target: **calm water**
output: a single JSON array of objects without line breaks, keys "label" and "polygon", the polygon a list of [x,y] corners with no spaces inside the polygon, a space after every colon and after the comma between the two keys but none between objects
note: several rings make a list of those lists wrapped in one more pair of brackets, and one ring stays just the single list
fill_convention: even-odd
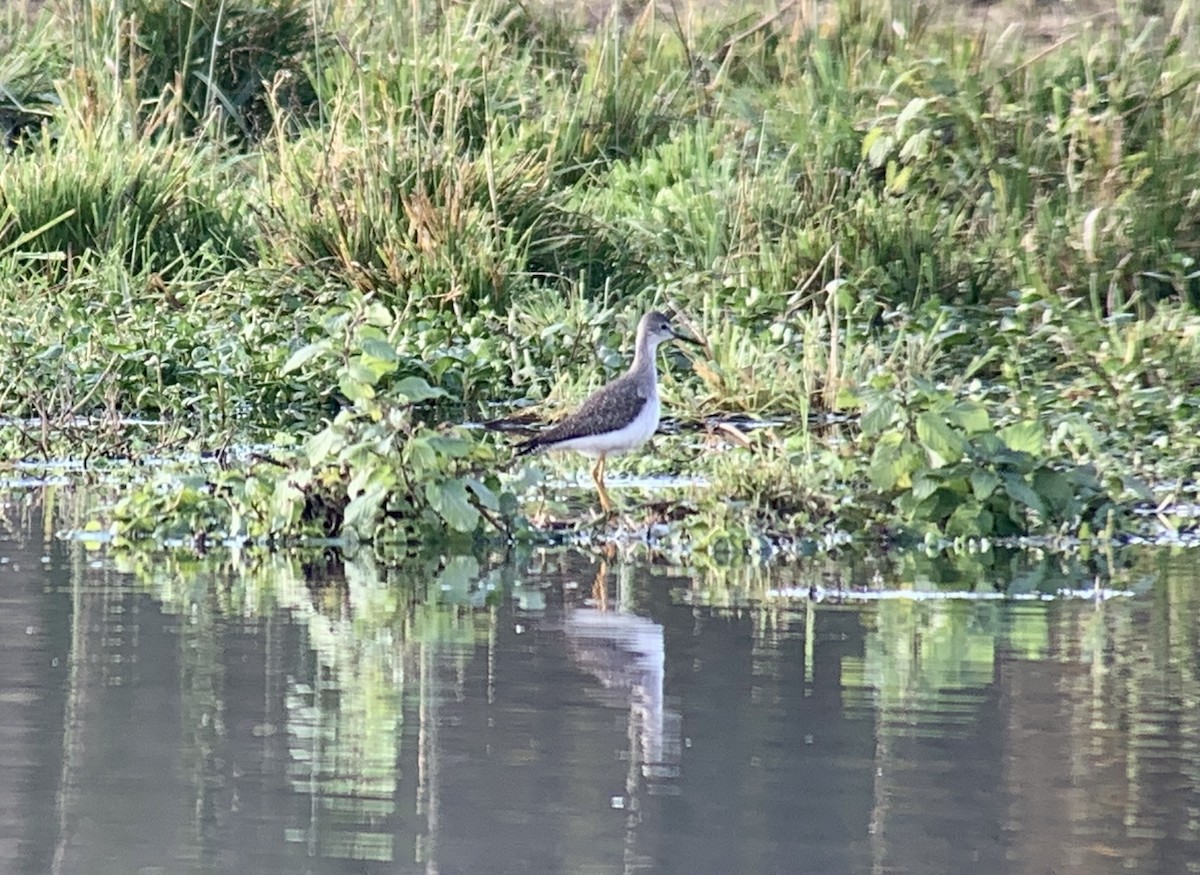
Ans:
[{"label": "calm water", "polygon": [[[0,873],[619,873],[1165,873],[1200,872],[1200,577],[1196,551],[1149,551],[1085,565],[1017,556],[961,557],[948,564],[910,555],[879,565],[829,562],[780,568],[678,568],[652,560],[576,552],[536,553],[505,562],[415,560],[403,569],[379,569],[367,561],[153,557],[126,561],[49,537],[37,506],[10,502],[0,568]],[[862,598],[866,586],[932,593],[992,593],[997,585],[1021,599]],[[1033,599],[1037,593],[1098,584],[1132,593],[1108,598]]]}]

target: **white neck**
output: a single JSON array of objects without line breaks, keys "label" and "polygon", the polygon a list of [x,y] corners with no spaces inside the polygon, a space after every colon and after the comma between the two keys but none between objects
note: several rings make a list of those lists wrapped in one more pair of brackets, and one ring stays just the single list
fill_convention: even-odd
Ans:
[{"label": "white neck", "polygon": [[656,353],[659,341],[655,340],[647,341],[642,330],[639,326],[634,358],[629,370],[629,374],[640,374],[648,370],[652,379],[656,380]]}]

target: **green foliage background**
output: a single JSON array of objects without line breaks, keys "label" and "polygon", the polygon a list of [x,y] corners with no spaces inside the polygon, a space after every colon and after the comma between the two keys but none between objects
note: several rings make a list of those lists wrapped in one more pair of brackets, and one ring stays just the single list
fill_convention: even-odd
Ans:
[{"label": "green foliage background", "polygon": [[[505,475],[498,439],[452,426],[537,398],[551,414],[620,370],[629,330],[646,306],[671,306],[708,345],[692,362],[667,354],[666,407],[691,421],[738,412],[778,423],[725,443],[677,440],[627,465],[699,474],[709,484],[684,496],[678,538],[742,546],[758,532],[906,532],[936,538],[1121,531],[1135,502],[1161,509],[1194,499],[1200,444],[1200,271],[1196,268],[1200,35],[1191,2],[1061,19],[1047,41],[1014,25],[919,2],[802,4],[782,14],[737,8],[605,9],[602,15],[500,2],[64,0],[31,12],[9,7],[0,29],[0,117],[7,147],[0,168],[0,448],[6,457],[197,458],[156,478],[139,475],[107,520],[128,536],[211,533],[270,538],[306,532],[387,539],[525,532],[522,515],[578,513],[526,471]],[[833,413],[847,424],[816,435],[813,417]]]}]

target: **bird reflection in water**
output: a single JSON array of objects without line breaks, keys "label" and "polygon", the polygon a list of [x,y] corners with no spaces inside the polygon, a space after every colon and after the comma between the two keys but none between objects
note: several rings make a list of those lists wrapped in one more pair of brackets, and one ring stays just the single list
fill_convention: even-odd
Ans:
[{"label": "bird reflection in water", "polygon": [[633,796],[642,782],[640,778],[656,781],[675,777],[680,759],[680,714],[664,706],[664,631],[662,626],[647,618],[630,612],[624,606],[624,587],[619,580],[614,605],[608,599],[608,560],[603,558],[593,584],[591,606],[566,609],[563,625],[571,661],[599,680],[604,700],[629,709],[630,769],[627,791]]}]

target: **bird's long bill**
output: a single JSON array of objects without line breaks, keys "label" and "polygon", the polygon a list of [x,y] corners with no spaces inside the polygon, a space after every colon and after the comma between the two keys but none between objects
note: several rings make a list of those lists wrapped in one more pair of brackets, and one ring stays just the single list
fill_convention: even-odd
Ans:
[{"label": "bird's long bill", "polygon": [[703,342],[687,334],[683,333],[676,329],[672,328],[673,339],[698,346],[704,346]]}]

